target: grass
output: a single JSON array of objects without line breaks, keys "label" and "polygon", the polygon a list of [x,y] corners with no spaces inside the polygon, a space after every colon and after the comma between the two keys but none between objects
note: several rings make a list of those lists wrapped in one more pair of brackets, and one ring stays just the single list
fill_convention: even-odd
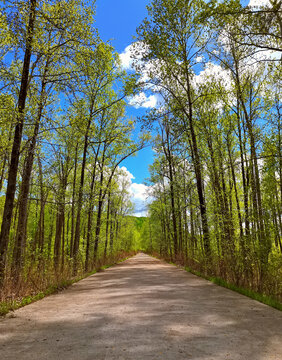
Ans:
[{"label": "grass", "polygon": [[132,256],[128,256],[119,260],[104,265],[80,276],[70,279],[61,281],[61,282],[55,285],[50,286],[46,290],[38,292],[37,294],[24,297],[20,299],[0,302],[0,316],[4,316],[10,312],[42,299],[47,296],[57,293],[67,288],[73,284],[98,272],[102,271],[108,268],[124,261]]},{"label": "grass", "polygon": [[[32,296],[28,296],[18,300],[0,302],[0,316],[3,316],[10,312],[20,308],[34,302],[42,299],[45,297],[58,292],[85,278],[86,278],[100,271],[102,271],[112,266],[122,262],[126,260],[132,256],[129,256],[122,259],[112,263],[104,265],[92,271],[87,273],[82,276],[67,280],[65,280],[56,285],[51,286],[44,291],[42,291]],[[210,277],[205,275],[186,266],[187,267],[181,267],[186,271],[210,281],[217,285],[221,286],[246,296],[260,302],[279,310],[282,311],[282,304],[278,301],[269,296],[255,292],[249,289],[242,288],[230,283],[229,283],[222,279],[217,277]],[[180,266],[170,261],[167,261],[171,264],[175,266]],[[160,258],[156,256],[152,257]]]},{"label": "grass", "polygon": [[246,296],[260,302],[279,310],[282,311],[282,304],[277,300],[269,296],[259,293],[256,292],[252,290],[236,286],[236,285],[229,283],[222,279],[218,277],[213,277],[207,276],[186,266],[184,269],[186,271],[210,281],[215,284]]},{"label": "grass", "polygon": [[175,266],[180,267],[186,271],[195,275],[203,278],[215,284],[246,296],[250,298],[272,307],[278,310],[282,311],[282,303],[270,296],[259,293],[249,289],[243,288],[227,282],[221,278],[208,276],[187,266],[182,266],[171,261],[160,257],[155,255],[147,254],[153,257],[163,260],[170,264]]},{"label": "grass", "polygon": [[282,304],[275,299],[270,296],[258,293],[249,289],[242,288],[232,284],[228,283],[222,279],[214,277],[215,278],[211,278],[207,279],[216,284],[223,287],[224,287],[241,294],[253,299],[270,306],[279,310],[282,311]]}]

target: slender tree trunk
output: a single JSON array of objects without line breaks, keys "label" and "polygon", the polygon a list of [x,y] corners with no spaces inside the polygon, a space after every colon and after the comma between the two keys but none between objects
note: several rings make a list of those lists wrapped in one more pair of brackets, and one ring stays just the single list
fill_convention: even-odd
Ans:
[{"label": "slender tree trunk", "polygon": [[27,26],[26,45],[22,73],[21,84],[18,101],[18,112],[11,155],[10,164],[8,175],[7,188],[0,237],[0,285],[2,282],[4,277],[6,253],[9,241],[9,235],[12,218],[17,179],[18,168],[20,155],[20,151],[24,121],[24,113],[28,87],[28,82],[33,39],[34,33],[34,26],[36,14],[36,0],[30,0],[30,4],[29,21]]},{"label": "slender tree trunk", "polygon": [[33,167],[37,138],[38,134],[46,97],[45,91],[46,85],[46,78],[48,70],[49,64],[49,60],[47,60],[43,76],[38,111],[35,124],[32,138],[31,138],[24,164],[23,176],[20,190],[19,199],[19,214],[14,253],[13,262],[13,266],[15,273],[16,278],[21,270],[24,262],[23,255],[25,247],[26,241],[26,229],[28,217],[27,206],[30,187],[30,181]]},{"label": "slender tree trunk", "polygon": [[76,144],[75,155],[74,172],[73,185],[72,183],[73,188],[72,197],[71,216],[71,233],[70,252],[70,257],[73,258],[74,254],[74,244],[75,218],[75,205],[76,185],[77,168],[78,152],[78,144]]},{"label": "slender tree trunk", "polygon": [[105,240],[104,255],[104,259],[106,259],[107,253],[108,242],[109,228],[110,213],[111,201],[111,190],[109,190],[108,195],[107,213],[106,218],[106,231]]},{"label": "slender tree trunk", "polygon": [[101,226],[102,218],[103,202],[104,197],[103,195],[104,175],[104,170],[105,152],[106,148],[104,146],[103,152],[101,165],[100,172],[100,181],[99,185],[100,189],[99,188],[98,206],[96,224],[95,232],[94,251],[94,255],[93,257],[94,263],[96,262],[98,249],[99,241]]},{"label": "slender tree trunk", "polygon": [[78,256],[80,240],[81,215],[81,211],[83,198],[84,182],[85,169],[86,165],[86,161],[88,145],[88,136],[91,124],[92,119],[92,115],[91,113],[88,123],[84,139],[84,145],[83,158],[81,168],[81,174],[79,190],[78,194],[77,207],[77,211],[76,222],[74,238],[73,250],[74,262],[73,272],[74,276],[77,272],[78,268]]},{"label": "slender tree trunk", "polygon": [[229,143],[229,139],[227,142],[229,161],[230,165],[234,189],[236,202],[237,212],[239,222],[240,234],[240,241],[243,253],[245,253],[245,250],[243,238],[243,224],[240,206],[239,196],[238,193],[236,177],[235,173],[234,162],[232,158],[230,142]]},{"label": "slender tree trunk", "polygon": [[51,256],[52,242],[54,227],[54,222],[53,209],[54,208],[50,207],[49,214],[49,224],[50,224],[49,228],[48,245],[48,261],[50,261]]},{"label": "slender tree trunk", "polygon": [[45,207],[47,198],[47,194],[44,193],[43,175],[42,170],[42,165],[39,155],[38,158],[39,175],[40,189],[40,213],[38,226],[37,231],[38,242],[38,246],[40,250],[40,255],[41,257],[43,252],[44,246],[44,242],[45,228],[44,230],[45,224]]},{"label": "slender tree trunk", "polygon": [[62,233],[62,237],[61,254],[61,273],[65,272],[64,271],[65,263],[65,213],[63,218]]},{"label": "slender tree trunk", "polygon": [[113,252],[114,234],[114,210],[113,205],[110,212],[110,252],[111,256]]},{"label": "slender tree trunk", "polygon": [[[9,159],[9,152],[8,145],[6,149],[5,148],[4,158],[3,160],[1,173],[0,178],[0,192],[1,192],[3,185],[5,177],[5,172],[7,163]],[[13,124],[10,126],[8,140],[9,138],[8,144],[10,143],[12,136],[13,128]]]},{"label": "slender tree trunk", "polygon": [[190,236],[191,242],[192,258],[194,258],[195,249],[197,249],[197,241],[195,233],[194,215],[194,211],[192,197],[192,190],[190,187],[189,195],[189,199],[190,217],[190,223],[191,231]]},{"label": "slender tree trunk", "polygon": [[58,201],[56,225],[55,241],[54,246],[54,267],[57,272],[60,261],[60,257],[63,255],[61,252],[62,245],[63,231],[65,220],[65,200],[67,184],[67,169],[64,169],[63,164],[62,166],[62,175],[60,187],[58,197]]},{"label": "slender tree trunk", "polygon": [[169,176],[170,182],[169,180],[170,190],[170,196],[172,213],[173,231],[174,256],[177,256],[178,252],[178,238],[177,223],[176,210],[175,201],[174,180],[172,157],[170,146],[170,133],[169,126],[165,124],[165,128],[166,138],[163,142],[163,149],[168,163],[169,171]]},{"label": "slender tree trunk", "polygon": [[85,272],[87,272],[89,267],[89,258],[90,246],[92,230],[93,211],[94,205],[94,188],[96,173],[96,165],[99,149],[98,150],[95,157],[91,183],[90,188],[89,203],[88,212],[87,233],[86,247],[85,266]]},{"label": "slender tree trunk", "polygon": [[[240,87],[239,86],[240,99],[241,103],[244,113],[246,121],[246,125],[248,132],[250,142],[251,158],[251,183],[252,187],[253,203],[255,218],[257,223],[258,233],[260,244],[261,275],[261,282],[263,282],[264,272],[268,262],[268,258],[271,247],[271,245],[265,234],[264,222],[261,193],[259,173],[254,135],[252,121],[251,117],[249,115],[245,105]],[[250,109],[250,114],[252,113],[252,109]],[[250,92],[250,98],[251,96],[251,90]],[[252,84],[249,85],[252,87]]]},{"label": "slender tree trunk", "polygon": [[242,138],[241,124],[240,117],[240,107],[239,102],[238,100],[237,107],[237,123],[239,142],[240,151],[241,169],[243,186],[244,204],[244,208],[245,216],[244,220],[245,226],[245,234],[247,238],[249,237],[250,233],[249,210],[248,199],[248,187],[247,183],[245,166],[244,157],[245,152],[244,149]]},{"label": "slender tree trunk", "polygon": [[213,184],[213,188],[215,195],[215,202],[217,210],[216,218],[217,218],[219,222],[219,226],[220,242],[221,252],[224,257],[228,251],[229,235],[229,221],[228,210],[226,207],[226,203],[224,197],[223,182],[220,181],[220,175],[222,178],[221,170],[220,163],[218,167],[219,160],[217,163],[214,149],[212,137],[207,129],[207,140],[208,148],[210,153],[211,161],[211,179]]},{"label": "slender tree trunk", "polygon": [[187,55],[186,49],[184,49],[184,60],[185,70],[186,84],[187,88],[186,89],[188,104],[188,114],[186,109],[184,109],[186,115],[188,119],[191,139],[192,149],[191,153],[195,171],[197,188],[200,207],[201,220],[202,224],[203,234],[203,238],[205,253],[208,259],[211,253],[210,244],[209,225],[208,227],[207,211],[206,202],[204,194],[204,185],[200,158],[197,141],[197,137],[195,131],[193,117],[193,108],[192,93],[190,79]]}]

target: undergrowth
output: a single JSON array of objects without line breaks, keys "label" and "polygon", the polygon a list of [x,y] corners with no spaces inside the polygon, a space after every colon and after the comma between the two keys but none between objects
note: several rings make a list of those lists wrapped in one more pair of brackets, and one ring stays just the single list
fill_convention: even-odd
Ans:
[{"label": "undergrowth", "polygon": [[92,271],[85,273],[80,274],[79,276],[68,278],[62,279],[37,292],[31,290],[29,295],[25,296],[14,295],[12,298],[9,294],[5,296],[3,289],[2,292],[0,304],[0,316],[4,316],[10,312],[20,308],[34,302],[42,299],[45,297],[63,290],[75,283],[100,271],[102,271],[112,266],[124,261],[129,258],[136,254],[135,252],[125,253],[123,252],[110,257],[99,263]]},{"label": "undergrowth", "polygon": [[215,284],[226,288],[246,296],[253,299],[270,306],[279,310],[282,311],[282,304],[277,300],[267,295],[261,294],[252,290],[236,286],[236,285],[229,283],[222,279],[217,277],[212,277],[205,275],[186,266],[184,268],[186,271],[210,281]]},{"label": "undergrowth", "polygon": [[246,296],[260,302],[279,310],[282,311],[282,303],[276,299],[271,296],[259,293],[250,289],[244,288],[228,282],[223,279],[219,277],[214,276],[210,276],[199,271],[195,270],[190,267],[183,264],[173,262],[169,259],[162,257],[154,253],[149,255],[154,257],[165,261],[173,265],[180,267],[186,271],[210,281],[215,284],[226,288]]}]

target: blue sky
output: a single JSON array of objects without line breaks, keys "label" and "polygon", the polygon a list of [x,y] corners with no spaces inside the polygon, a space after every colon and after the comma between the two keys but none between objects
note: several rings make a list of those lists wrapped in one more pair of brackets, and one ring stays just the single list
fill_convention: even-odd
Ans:
[{"label": "blue sky", "polygon": [[[147,0],[96,0],[96,25],[99,31],[101,38],[105,41],[110,41],[118,53],[124,54],[125,60],[129,60],[126,48],[131,44],[137,28],[140,24],[147,14],[146,6],[151,1]],[[132,199],[136,206],[136,210],[135,215],[145,215],[144,208],[145,209],[146,187],[143,183],[145,179],[149,177],[148,167],[153,161],[153,150],[149,147],[137,153],[137,156],[129,158],[121,164],[128,178],[131,182]],[[136,117],[144,114],[145,110],[144,108],[137,109],[132,106],[128,106],[126,114],[130,117]],[[242,0],[242,4],[246,6],[248,4],[254,6],[267,4],[269,0]],[[146,98],[147,103],[151,101],[151,107],[155,99]]]},{"label": "blue sky", "polygon": [[[146,6],[150,0],[96,0],[96,25],[99,31],[101,38],[105,41],[110,41],[118,53],[123,53],[127,47],[131,44],[137,28],[145,17],[147,13]],[[128,178],[132,182],[131,191],[133,196],[132,199],[135,204],[135,215],[140,216],[145,214],[146,187],[142,184],[144,180],[149,177],[148,167],[153,161],[153,152],[150,146],[139,152],[136,156],[129,158],[120,165],[126,168]],[[137,109],[132,106],[128,106],[126,114],[130,117],[137,117],[143,115],[146,109],[142,108]]]},{"label": "blue sky", "polygon": [[136,29],[146,15],[146,5],[150,2],[147,0],[96,0],[96,23],[103,40],[110,40],[118,52],[122,52],[132,41],[132,37],[135,33]]},{"label": "blue sky", "polygon": [[[149,2],[148,0],[96,0],[96,25],[99,31],[100,35],[104,41],[110,40],[116,51],[120,53],[124,52],[125,48],[132,43],[132,37],[135,33],[136,29],[145,17],[147,13],[146,6]],[[141,183],[149,176],[148,165],[152,163],[153,153],[150,147],[140,151],[135,157],[131,157],[122,163],[135,177],[134,182]],[[127,110],[128,116],[136,117],[142,115],[146,109],[135,109],[133,106],[129,106]]]}]

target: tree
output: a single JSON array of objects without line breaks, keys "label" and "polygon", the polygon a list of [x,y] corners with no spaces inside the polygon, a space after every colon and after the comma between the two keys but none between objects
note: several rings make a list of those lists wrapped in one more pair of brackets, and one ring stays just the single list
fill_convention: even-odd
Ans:
[{"label": "tree", "polygon": [[26,29],[26,39],[24,60],[23,64],[21,82],[20,90],[18,99],[17,116],[10,162],[10,166],[8,174],[8,179],[5,202],[3,217],[0,236],[0,283],[2,283],[4,274],[6,252],[9,240],[9,234],[11,223],[14,204],[14,200],[16,188],[17,175],[18,169],[22,136],[24,121],[24,113],[28,87],[28,82],[33,39],[34,35],[34,28],[36,13],[36,0],[31,0],[30,3],[28,23]]},{"label": "tree", "polygon": [[149,19],[145,19],[137,31],[138,34],[136,46],[138,57],[141,52],[143,64],[151,63],[161,69],[160,71],[150,72],[150,82],[158,87],[165,98],[170,100],[173,104],[173,109],[181,113],[184,126],[190,146],[196,177],[198,196],[200,206],[202,226],[206,255],[209,256],[210,252],[210,248],[209,229],[207,216],[206,201],[204,195],[204,186],[201,161],[198,146],[194,112],[194,104],[196,100],[194,96],[192,87],[193,67],[195,63],[195,59],[199,54],[199,49],[195,44],[203,29],[199,28],[195,20],[196,16],[204,5],[203,1],[178,0],[164,1],[156,0],[148,7]]}]

